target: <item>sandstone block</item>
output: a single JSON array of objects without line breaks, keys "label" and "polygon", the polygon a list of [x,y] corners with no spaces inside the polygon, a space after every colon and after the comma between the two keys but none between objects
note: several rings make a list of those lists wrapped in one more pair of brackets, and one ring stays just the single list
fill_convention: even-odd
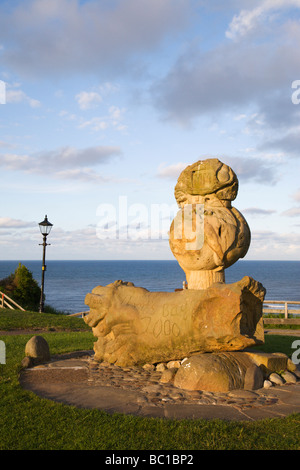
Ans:
[{"label": "sandstone block", "polygon": [[95,360],[106,361],[122,366],[150,363],[169,362],[175,358],[179,360],[195,352],[235,351],[264,342],[264,332],[262,318],[262,302],[265,290],[262,285],[246,275],[241,281],[231,284],[216,284],[205,290],[184,290],[176,292],[150,292],[144,288],[136,287],[129,283],[118,281],[105,287],[97,286],[84,300],[92,312],[84,317],[84,321],[92,327],[93,333],[98,339],[94,346]]},{"label": "sandstone block", "polygon": [[288,358],[287,365],[287,370],[291,372],[295,372],[297,369],[296,363],[295,365],[290,358]]},{"label": "sandstone block", "polygon": [[256,351],[247,351],[248,356],[249,355],[256,365],[258,365],[264,373],[266,375],[267,375],[273,372],[286,370],[287,368],[288,357],[282,353],[268,353]]},{"label": "sandstone block", "polygon": [[250,367],[246,369],[246,371],[244,381],[244,389],[247,390],[255,390],[263,387],[264,380],[264,376],[262,371],[260,367],[253,363]]}]

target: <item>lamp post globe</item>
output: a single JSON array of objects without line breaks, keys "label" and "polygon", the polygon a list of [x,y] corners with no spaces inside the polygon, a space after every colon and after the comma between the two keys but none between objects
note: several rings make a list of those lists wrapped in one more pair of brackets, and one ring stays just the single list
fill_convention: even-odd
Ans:
[{"label": "lamp post globe", "polygon": [[44,283],[46,267],[45,261],[46,253],[46,246],[50,244],[47,243],[47,236],[49,235],[53,225],[48,220],[47,215],[46,215],[43,221],[39,223],[39,227],[42,235],[43,235],[43,244],[39,244],[43,246],[43,250],[42,271],[41,292],[40,303],[39,312],[43,312],[44,310]]}]

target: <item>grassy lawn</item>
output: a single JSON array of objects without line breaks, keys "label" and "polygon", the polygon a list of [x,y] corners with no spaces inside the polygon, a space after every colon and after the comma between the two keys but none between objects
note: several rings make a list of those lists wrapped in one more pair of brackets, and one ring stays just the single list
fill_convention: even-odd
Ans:
[{"label": "grassy lawn", "polygon": [[47,331],[48,330],[64,330],[73,329],[71,330],[82,329],[90,331],[92,330],[81,318],[73,317],[66,315],[62,315],[46,313],[15,311],[8,309],[0,309],[0,331],[3,330],[7,331],[16,329],[29,330],[38,329]]},{"label": "grassy lawn", "polygon": [[[271,419],[254,422],[224,422],[220,420],[170,420],[154,418],[142,418],[117,414],[111,415],[98,410],[86,410],[60,404],[41,398],[21,388],[18,381],[18,374],[26,343],[33,334],[1,335],[6,347],[6,364],[0,367],[0,450],[7,450],[180,450],[299,450],[300,418],[299,414],[282,419]],[[48,314],[5,312],[0,311],[0,330],[23,328],[46,328],[43,336],[49,343],[51,354],[56,354],[78,350],[91,349],[95,340],[89,327],[86,331],[77,331],[85,328],[84,320]],[[265,345],[259,348],[266,351],[283,352],[290,356],[293,351],[290,344],[299,337],[275,336],[267,336]],[[57,331],[46,331],[53,328]],[[65,329],[69,331],[58,331]]]}]

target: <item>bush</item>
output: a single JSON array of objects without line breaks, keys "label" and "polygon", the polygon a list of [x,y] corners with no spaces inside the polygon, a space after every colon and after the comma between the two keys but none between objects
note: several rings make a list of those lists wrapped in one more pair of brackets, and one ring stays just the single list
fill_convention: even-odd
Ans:
[{"label": "bush", "polygon": [[33,277],[32,273],[23,265],[20,262],[18,267],[15,271],[15,273],[0,281],[0,290],[10,297],[14,300],[26,310],[39,311],[39,306],[41,293],[41,289],[36,281]]}]

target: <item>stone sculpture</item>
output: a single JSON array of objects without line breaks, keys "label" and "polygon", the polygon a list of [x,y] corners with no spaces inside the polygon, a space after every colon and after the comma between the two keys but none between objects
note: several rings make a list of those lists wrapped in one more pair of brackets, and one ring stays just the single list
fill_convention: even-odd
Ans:
[{"label": "stone sculpture", "polygon": [[264,294],[264,289],[260,284],[249,277],[245,277],[235,284],[223,284],[204,290],[184,290],[176,292],[152,292],[129,283],[118,281],[105,287],[99,286],[86,296],[86,302],[90,308],[90,313],[83,318],[93,329],[93,333],[98,339],[94,347],[95,359],[108,361],[120,366],[160,362],[181,359],[192,353],[199,352],[226,351],[236,351],[263,341],[264,334],[261,319],[261,304]]},{"label": "stone sculpture", "polygon": [[117,281],[106,286],[99,286],[86,296],[85,302],[90,308],[89,314],[84,317],[85,322],[90,325],[97,340],[94,347],[96,360],[104,360],[121,366],[179,360],[192,354],[209,352],[240,351],[250,346],[263,343],[264,335],[262,316],[262,305],[265,293],[264,287],[258,282],[247,276],[237,283],[225,284],[224,270],[246,254],[250,243],[250,230],[244,218],[230,203],[237,196],[238,184],[237,177],[231,168],[217,159],[208,159],[189,166],[180,174],[175,190],[175,196],[179,206],[179,211],[170,228],[170,248],[186,275],[188,288],[174,292],[150,292],[129,282]]},{"label": "stone sculpture", "polygon": [[224,269],[230,266],[247,253],[250,243],[250,231],[246,221],[240,212],[231,205],[231,201],[235,199],[238,191],[238,180],[232,169],[217,159],[208,159],[189,166],[180,174],[175,190],[175,196],[180,209],[170,228],[170,247],[174,255],[185,272],[189,289],[205,289],[215,282],[225,282]]}]

